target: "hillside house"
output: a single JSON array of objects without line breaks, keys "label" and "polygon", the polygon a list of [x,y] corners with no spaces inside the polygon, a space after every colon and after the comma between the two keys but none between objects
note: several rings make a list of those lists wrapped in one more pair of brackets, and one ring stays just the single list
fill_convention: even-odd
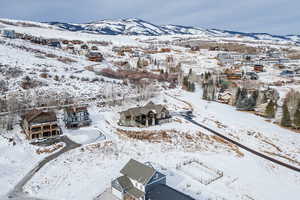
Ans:
[{"label": "hillside house", "polygon": [[254,71],[257,72],[263,72],[264,70],[264,66],[262,65],[254,65],[253,68]]},{"label": "hillside house", "polygon": [[98,51],[98,47],[97,46],[93,46],[92,45],[91,50],[96,51]]},{"label": "hillside house", "polygon": [[132,159],[123,167],[120,172],[123,175],[112,181],[111,188],[112,194],[116,197],[121,200],[165,200],[169,199],[176,200],[192,200],[194,199],[166,185],[166,176],[154,169],[154,167],[148,162],[144,164]]},{"label": "hillside house", "polygon": [[59,41],[50,41],[48,44],[49,46],[57,48],[61,48],[61,45]]},{"label": "hillside house", "polygon": [[85,56],[87,57],[89,61],[98,62],[102,62],[104,60],[103,55],[99,52],[90,52]]},{"label": "hillside house", "polygon": [[59,135],[62,133],[60,127],[59,127],[57,118],[55,113],[50,111],[48,112],[40,111],[36,111],[36,110],[26,114],[23,117],[23,121],[22,125],[27,138],[31,140],[32,139],[36,139],[47,138]]},{"label": "hillside house", "polygon": [[80,47],[81,49],[88,50],[89,48],[90,47],[86,44],[82,44]]},{"label": "hillside house", "polygon": [[16,38],[16,34],[14,30],[10,30],[4,29],[2,32],[2,36],[7,38],[14,39]]},{"label": "hillside house", "polygon": [[132,127],[130,126],[145,127],[152,126],[167,122],[169,121],[171,117],[168,110],[167,110],[165,106],[161,105],[157,105],[152,102],[147,103],[144,107],[137,107],[129,109],[120,113],[120,116],[119,125],[123,126],[127,126]]},{"label": "hillside house", "polygon": [[64,121],[67,128],[77,128],[85,126],[89,126],[91,122],[88,111],[86,106],[83,106],[79,107],[70,107],[65,109],[64,112]]},{"label": "hillside house", "polygon": [[226,104],[230,104],[229,103],[232,97],[232,95],[230,91],[225,91],[218,93],[217,100],[218,102]]}]

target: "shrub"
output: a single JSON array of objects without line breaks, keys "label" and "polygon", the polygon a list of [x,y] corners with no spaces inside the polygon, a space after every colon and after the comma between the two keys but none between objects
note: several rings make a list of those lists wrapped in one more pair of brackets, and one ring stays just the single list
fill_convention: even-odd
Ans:
[{"label": "shrub", "polygon": [[283,112],[281,122],[280,124],[285,127],[291,127],[292,121],[291,123],[290,115],[287,104],[286,100],[283,105]]}]

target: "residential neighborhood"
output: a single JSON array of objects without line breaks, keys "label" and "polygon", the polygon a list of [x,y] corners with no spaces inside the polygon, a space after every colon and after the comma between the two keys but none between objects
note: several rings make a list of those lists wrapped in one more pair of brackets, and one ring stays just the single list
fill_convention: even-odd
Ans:
[{"label": "residential neighborhood", "polygon": [[[82,23],[78,20],[70,22],[39,20],[3,19],[0,14],[0,186],[0,200],[28,200],[230,200],[296,199],[299,195],[300,171],[299,133],[300,119],[300,35],[240,32],[180,25],[161,25],[136,18],[108,19]],[[87,9],[91,11],[95,8],[86,2],[80,7],[82,15]],[[104,9],[94,6],[101,15]],[[166,2],[160,2],[162,11]],[[129,8],[123,7],[124,12]]]}]

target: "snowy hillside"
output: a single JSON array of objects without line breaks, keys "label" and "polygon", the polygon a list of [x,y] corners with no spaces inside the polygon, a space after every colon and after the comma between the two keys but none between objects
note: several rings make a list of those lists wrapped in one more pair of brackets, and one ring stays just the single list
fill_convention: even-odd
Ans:
[{"label": "snowy hillside", "polygon": [[248,40],[265,40],[277,42],[290,42],[298,44],[300,43],[300,35],[274,35],[266,33],[249,33],[216,29],[208,29],[195,27],[191,26],[177,25],[157,25],[140,19],[134,18],[127,19],[105,20],[96,21],[88,23],[79,24],[75,23],[53,22],[47,22],[43,23],[37,22],[16,20],[6,19],[0,19],[0,24],[17,26],[30,27],[36,27],[50,29],[55,29],[66,30],[76,32],[85,32],[104,35],[124,35],[147,36],[177,35],[198,35],[216,38],[220,37],[230,39],[236,38],[240,38]]},{"label": "snowy hillside", "polygon": [[[116,200],[111,191],[111,182],[118,177],[123,166],[132,158],[140,162],[148,162],[167,177],[167,185],[197,200],[266,200],[296,199],[299,195],[300,175],[300,139],[299,130],[278,126],[277,119],[281,120],[281,107],[286,96],[300,91],[300,46],[287,43],[300,42],[300,36],[277,36],[261,33],[246,33],[172,25],[159,26],[137,19],[115,20],[105,20],[83,24],[72,24],[56,22],[45,23],[5,19],[0,20],[0,200]],[[265,90],[267,86],[278,91],[278,117],[266,118],[251,110],[242,112],[237,110],[234,104],[224,104],[221,100],[230,94],[232,100],[236,100],[235,89],[242,86],[258,95],[257,106],[265,105],[265,101],[259,99],[271,99],[276,95]],[[62,135],[48,135],[49,128],[45,127],[45,133],[40,140],[27,135],[22,119],[24,114],[37,110],[54,112]],[[71,108],[81,108],[86,106],[90,120],[90,126],[72,129],[66,124],[65,112]],[[205,92],[204,79],[209,73],[224,76],[223,86],[227,88],[224,92],[216,88],[217,101],[203,99]],[[139,110],[131,118],[137,123],[142,123],[138,120],[145,116],[164,116],[160,123],[143,126],[126,127],[121,125],[122,115],[128,121],[127,109]],[[143,106],[149,103],[163,106],[171,118],[166,117],[165,113],[152,109],[145,114]],[[246,75],[238,80],[231,80],[224,74],[231,71],[238,75],[243,71]],[[299,68],[299,76],[282,76],[281,72]],[[256,73],[254,63],[258,61],[265,62],[263,70]],[[257,75],[258,79],[252,80],[247,71]],[[190,85],[194,85],[194,91],[189,91]],[[296,96],[289,97],[296,103]],[[295,116],[291,111],[290,116]]]},{"label": "snowy hillside", "polygon": [[189,26],[175,25],[155,25],[146,21],[133,18],[135,19],[104,20],[102,20],[85,24],[76,24],[56,22],[49,22],[48,24],[56,26],[60,28],[72,31],[85,31],[103,34],[108,35],[144,35],[151,36],[172,35],[177,34],[182,35],[202,35],[218,37],[240,37],[248,39],[248,38],[258,40],[289,41],[299,43],[300,41],[300,35],[290,35],[284,36],[274,35],[266,33],[247,33],[215,29],[206,29]]}]

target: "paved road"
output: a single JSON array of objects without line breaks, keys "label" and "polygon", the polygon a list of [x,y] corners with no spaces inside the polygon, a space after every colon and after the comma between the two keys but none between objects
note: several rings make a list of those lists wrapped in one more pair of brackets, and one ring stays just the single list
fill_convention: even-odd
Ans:
[{"label": "paved road", "polygon": [[35,167],[25,175],[11,191],[7,194],[5,198],[7,199],[20,200],[41,200],[43,199],[31,197],[24,193],[23,188],[38,171],[45,165],[49,162],[55,159],[62,154],[76,148],[80,147],[81,145],[76,143],[71,140],[66,136],[62,136],[60,141],[65,143],[65,147],[61,150],[45,158]]},{"label": "paved road", "polygon": [[259,152],[255,150],[245,146],[242,144],[227,137],[220,133],[215,131],[204,125],[197,122],[192,119],[192,116],[186,115],[180,115],[183,117],[188,121],[204,129],[209,131],[218,136],[231,143],[236,145],[241,148],[247,151],[260,157],[270,161],[274,163],[282,166],[297,172],[300,172],[300,168],[298,168],[296,167],[283,162],[275,159]]}]

